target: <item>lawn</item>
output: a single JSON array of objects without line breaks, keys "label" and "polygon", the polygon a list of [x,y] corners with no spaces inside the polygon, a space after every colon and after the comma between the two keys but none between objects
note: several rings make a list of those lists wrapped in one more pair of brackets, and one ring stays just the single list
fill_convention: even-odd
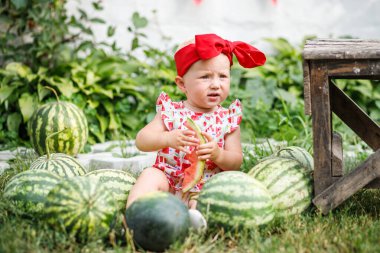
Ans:
[{"label": "lawn", "polygon": [[[301,215],[289,218],[252,231],[226,231],[214,228],[209,230],[204,234],[196,234],[192,232],[183,243],[174,244],[167,252],[295,252],[380,252],[380,224],[379,219],[380,195],[379,191],[366,189],[359,192],[352,197],[338,208],[326,216],[321,215],[315,208],[311,207]],[[111,232],[107,239],[80,243],[61,232],[52,230],[41,218],[26,217],[19,211],[15,205],[2,197],[2,191],[5,181],[13,174],[26,169],[29,163],[28,159],[17,159],[13,161],[11,169],[0,177],[0,252],[127,252],[141,251],[133,246],[128,236],[121,236],[117,229]],[[346,166],[353,169],[362,159],[346,161]],[[243,171],[253,165],[248,160],[244,162]]]}]

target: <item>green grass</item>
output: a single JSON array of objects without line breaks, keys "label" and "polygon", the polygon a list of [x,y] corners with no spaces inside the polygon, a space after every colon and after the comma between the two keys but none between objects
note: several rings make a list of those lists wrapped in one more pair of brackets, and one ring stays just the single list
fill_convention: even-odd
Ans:
[{"label": "green grass", "polygon": [[[183,243],[174,244],[167,252],[248,252],[367,252],[380,252],[380,191],[367,189],[360,191],[332,212],[325,216],[321,215],[313,206],[303,214],[289,218],[255,230],[234,232],[215,229],[209,229],[206,234],[200,235],[191,232]],[[51,228],[41,219],[26,218],[15,205],[2,197],[2,188],[0,188],[0,252],[127,252],[132,252],[136,251],[129,237],[119,236],[114,230],[107,239],[102,240],[79,243],[73,238]],[[5,184],[11,175],[23,170],[29,165],[28,158],[22,161],[17,158],[12,162],[12,169],[0,177],[0,183]],[[245,163],[246,169],[257,161],[259,157],[247,156]],[[349,167],[354,168],[364,157],[358,159],[345,164]],[[270,151],[261,151],[262,156],[270,155]]]}]

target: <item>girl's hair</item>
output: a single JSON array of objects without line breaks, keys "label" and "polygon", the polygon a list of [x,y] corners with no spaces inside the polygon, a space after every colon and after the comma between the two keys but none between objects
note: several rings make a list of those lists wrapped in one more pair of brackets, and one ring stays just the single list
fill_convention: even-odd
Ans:
[{"label": "girl's hair", "polygon": [[194,39],[190,39],[185,41],[180,44],[175,52],[176,53],[181,49],[190,44],[194,44],[195,43],[195,39],[193,38]]}]

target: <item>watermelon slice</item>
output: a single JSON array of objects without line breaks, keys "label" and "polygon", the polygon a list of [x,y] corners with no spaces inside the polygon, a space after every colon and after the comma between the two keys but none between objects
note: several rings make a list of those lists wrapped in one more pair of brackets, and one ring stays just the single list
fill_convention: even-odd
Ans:
[{"label": "watermelon slice", "polygon": [[[184,179],[182,185],[182,192],[184,193],[188,191],[194,187],[201,179],[203,175],[205,165],[205,161],[199,161],[196,153],[196,149],[195,149],[187,156],[191,164],[191,166],[186,169],[184,173]],[[191,118],[187,118],[185,125],[187,128],[192,130],[196,133],[196,137],[200,140],[200,145],[205,143],[207,142],[205,137],[201,134],[201,130],[199,127]]]}]

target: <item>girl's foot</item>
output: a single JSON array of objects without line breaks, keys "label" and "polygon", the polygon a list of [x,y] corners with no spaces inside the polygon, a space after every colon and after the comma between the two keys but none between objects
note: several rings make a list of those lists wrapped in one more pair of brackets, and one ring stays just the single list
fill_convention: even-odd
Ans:
[{"label": "girl's foot", "polygon": [[207,227],[207,223],[205,218],[204,217],[198,210],[194,209],[189,209],[189,213],[191,226],[196,232],[202,232],[206,231]]}]

